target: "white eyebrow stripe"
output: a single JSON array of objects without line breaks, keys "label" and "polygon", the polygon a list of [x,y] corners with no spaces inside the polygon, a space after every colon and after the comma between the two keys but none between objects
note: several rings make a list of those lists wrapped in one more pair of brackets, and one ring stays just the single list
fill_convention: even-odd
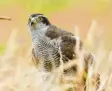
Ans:
[{"label": "white eyebrow stripe", "polygon": [[[42,16],[46,18],[48,18],[46,16],[42,15],[38,15],[35,17],[30,16],[29,18],[32,20],[32,18],[38,18],[38,17]],[[35,19],[33,19],[33,20],[34,20]]]},{"label": "white eyebrow stripe", "polygon": [[38,15],[38,17],[41,16],[45,17],[46,19],[47,17],[43,15]]}]

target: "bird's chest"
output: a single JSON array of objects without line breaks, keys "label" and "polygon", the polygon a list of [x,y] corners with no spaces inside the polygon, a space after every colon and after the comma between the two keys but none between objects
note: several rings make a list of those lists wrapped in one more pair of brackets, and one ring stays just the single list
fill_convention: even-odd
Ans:
[{"label": "bird's chest", "polygon": [[33,45],[35,53],[36,56],[42,59],[47,59],[48,58],[49,59],[54,57],[50,57],[55,55],[55,52],[56,54],[58,50],[58,46],[57,42],[52,40],[43,34],[44,35],[41,35],[37,36],[37,37],[33,43]]}]

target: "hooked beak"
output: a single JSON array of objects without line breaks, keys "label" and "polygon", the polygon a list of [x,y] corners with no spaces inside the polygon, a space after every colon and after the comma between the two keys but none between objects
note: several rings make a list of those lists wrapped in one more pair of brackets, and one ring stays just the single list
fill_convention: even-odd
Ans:
[{"label": "hooked beak", "polygon": [[31,26],[35,24],[37,24],[37,22],[35,18],[30,18],[31,20]]}]

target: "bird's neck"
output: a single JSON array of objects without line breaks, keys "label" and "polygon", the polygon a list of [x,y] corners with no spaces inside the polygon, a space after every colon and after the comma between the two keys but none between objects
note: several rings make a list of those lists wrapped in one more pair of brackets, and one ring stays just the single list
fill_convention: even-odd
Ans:
[{"label": "bird's neck", "polygon": [[32,42],[36,40],[36,38],[40,38],[44,36],[45,34],[45,33],[49,27],[50,26],[42,23],[40,23],[37,28],[38,29],[32,29],[31,35],[32,37]]},{"label": "bird's neck", "polygon": [[43,23],[39,23],[37,29],[38,30],[42,31],[43,29],[43,31],[48,30],[46,29],[50,26]]}]

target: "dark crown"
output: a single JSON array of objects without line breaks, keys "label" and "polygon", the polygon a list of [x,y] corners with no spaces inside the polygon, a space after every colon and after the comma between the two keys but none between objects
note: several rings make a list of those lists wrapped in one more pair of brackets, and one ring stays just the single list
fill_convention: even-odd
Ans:
[{"label": "dark crown", "polygon": [[41,15],[42,21],[40,21],[47,25],[51,25],[50,24],[49,20],[42,14],[40,14],[36,13],[38,14],[33,14],[29,17],[33,17],[31,18],[36,17]]}]

